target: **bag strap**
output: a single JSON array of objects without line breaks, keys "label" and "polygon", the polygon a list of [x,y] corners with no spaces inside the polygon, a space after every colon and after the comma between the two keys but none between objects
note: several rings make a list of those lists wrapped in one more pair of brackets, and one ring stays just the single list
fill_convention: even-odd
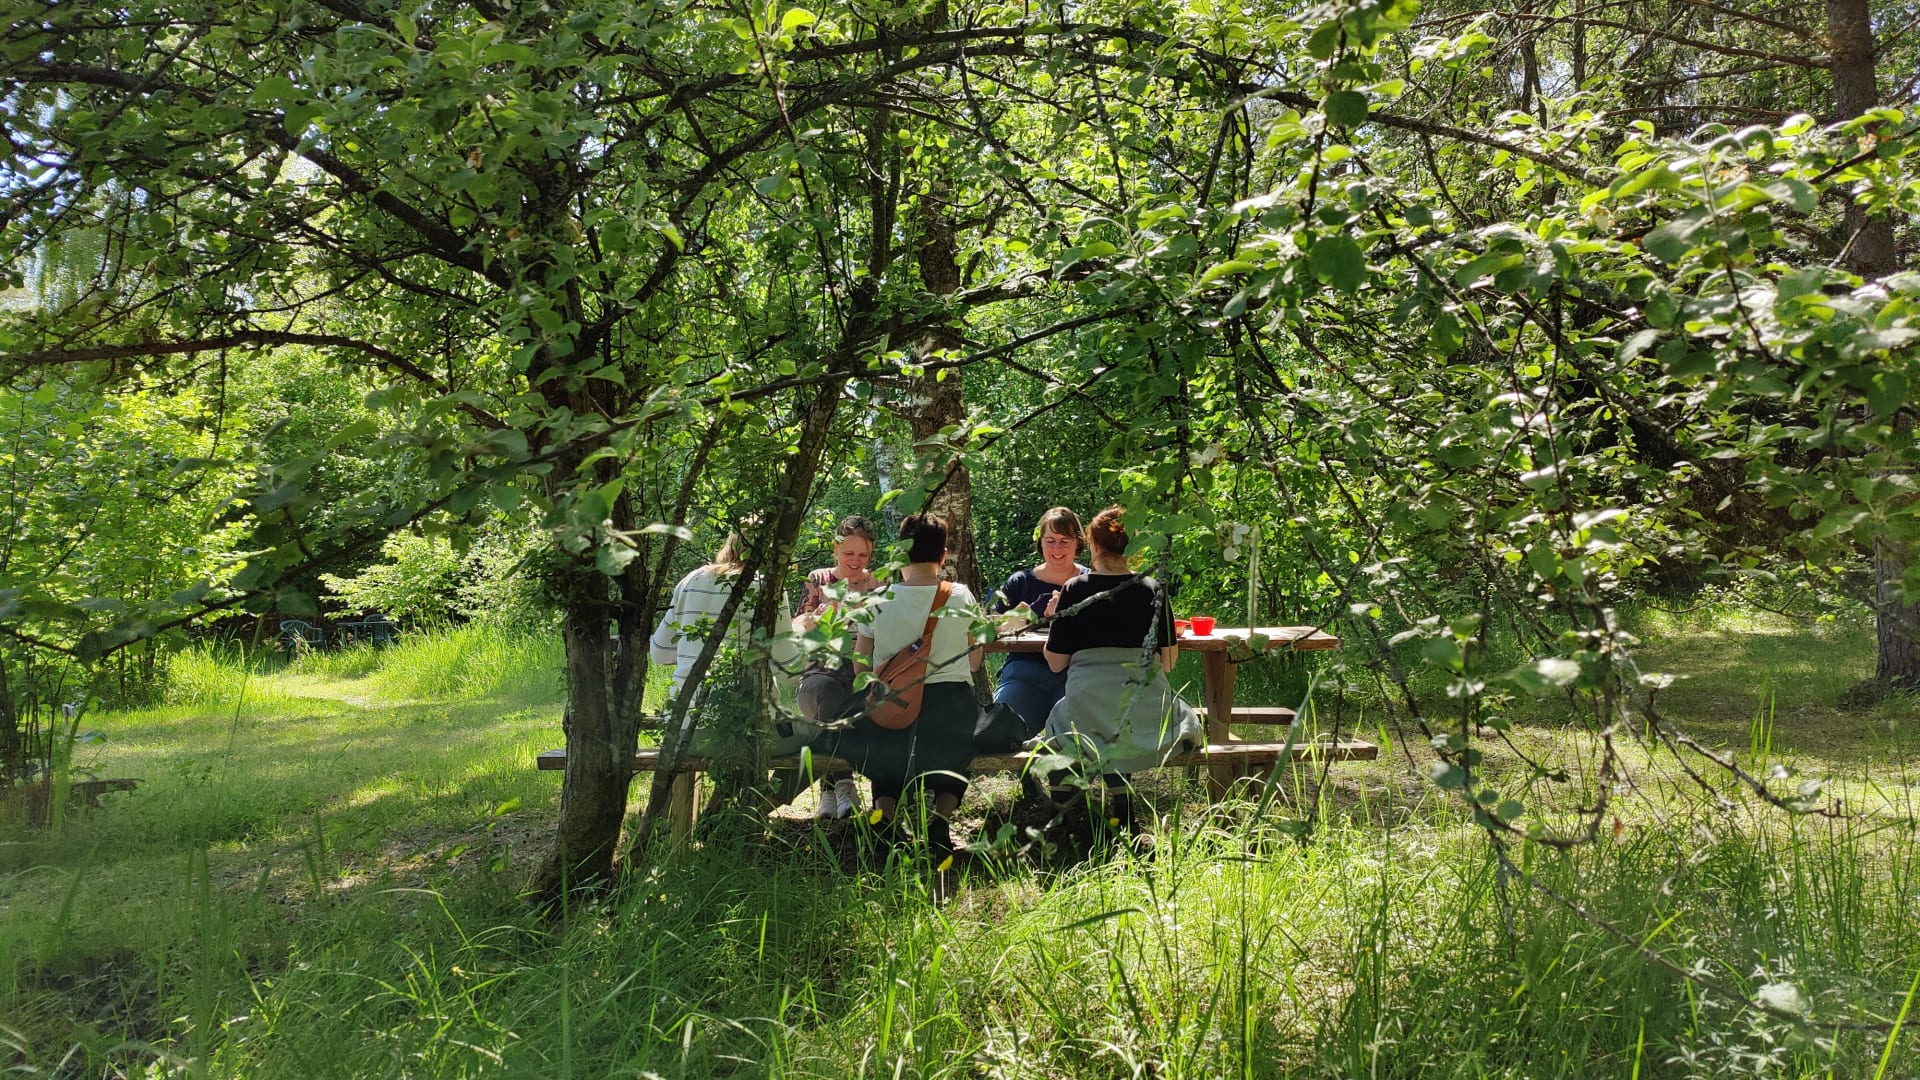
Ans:
[{"label": "bag strap", "polygon": [[939,610],[946,604],[952,593],[953,583],[943,581],[938,584],[935,597],[921,635],[913,645],[923,645],[930,651]]},{"label": "bag strap", "polygon": [[935,598],[920,636],[906,644],[889,658],[887,663],[891,664],[894,660],[907,656],[924,647],[930,654],[932,637],[934,633],[939,610],[945,605],[951,594],[953,587],[952,583],[943,581],[938,584]]}]

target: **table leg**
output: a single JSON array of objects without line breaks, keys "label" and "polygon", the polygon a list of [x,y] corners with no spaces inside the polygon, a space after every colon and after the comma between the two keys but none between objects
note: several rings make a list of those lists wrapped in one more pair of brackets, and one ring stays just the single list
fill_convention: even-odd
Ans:
[{"label": "table leg", "polygon": [[685,851],[691,836],[694,822],[695,804],[695,774],[689,771],[682,771],[673,777],[667,808],[670,845],[677,851]]},{"label": "table leg", "polygon": [[[1204,697],[1207,711],[1207,737],[1210,744],[1227,743],[1230,738],[1230,721],[1233,704],[1236,672],[1224,652],[1201,652]],[[1216,801],[1222,798],[1238,777],[1234,763],[1222,761],[1209,764],[1209,789],[1211,798]]]}]

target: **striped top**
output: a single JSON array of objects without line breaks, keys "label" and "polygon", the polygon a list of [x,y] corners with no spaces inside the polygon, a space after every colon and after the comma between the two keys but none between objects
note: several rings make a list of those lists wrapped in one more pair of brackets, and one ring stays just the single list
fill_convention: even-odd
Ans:
[{"label": "striped top", "polygon": [[[735,583],[735,575],[717,573],[707,566],[687,574],[675,585],[671,602],[650,640],[650,658],[655,664],[674,664],[670,693],[677,696],[714,627],[713,622],[724,607]],[[780,666],[791,663],[798,651],[783,631],[775,636],[771,652],[779,676]],[[747,618],[758,591],[758,581],[749,590],[736,612],[736,641],[744,643]],[[784,631],[791,620],[788,603],[782,598],[775,626]]]}]

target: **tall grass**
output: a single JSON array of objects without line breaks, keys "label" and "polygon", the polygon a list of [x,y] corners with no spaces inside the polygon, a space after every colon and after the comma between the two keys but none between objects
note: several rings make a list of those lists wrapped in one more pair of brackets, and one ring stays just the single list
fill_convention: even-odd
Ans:
[{"label": "tall grass", "polygon": [[[1395,835],[1335,824],[1310,848],[1249,827],[1170,831],[1150,864],[1123,854],[1050,877],[1026,871],[971,881],[939,903],[922,862],[850,877],[808,850],[710,849],[656,872],[558,930],[531,916],[501,880],[445,881],[433,890],[374,890],[309,913],[287,938],[254,940],[265,898],[250,890],[209,890],[204,857],[182,860],[191,887],[165,954],[142,959],[166,973],[151,1003],[147,1041],[213,1075],[1019,1077],[1098,1076],[1870,1076],[1886,1035],[1830,1029],[1838,1019],[1894,1015],[1920,958],[1920,935],[1860,839],[1808,843],[1796,854],[1747,837],[1691,852],[1656,834],[1631,835],[1576,856],[1539,860],[1500,902],[1499,870],[1472,839],[1422,827]],[[1836,951],[1826,927],[1755,916],[1805,900],[1788,869],[1794,858],[1813,861],[1828,878],[1863,882],[1870,903],[1851,913],[1862,952]],[[1806,1026],[1751,1007],[1765,987],[1786,985],[1813,1010]],[[112,1046],[104,1032],[79,1055],[93,1066],[150,1061],[150,1052]],[[1583,898],[1606,926],[1574,913],[1531,885]],[[1680,979],[1647,952],[1711,974],[1711,986]],[[21,1053],[47,1063],[67,1049],[40,1036]],[[1699,866],[1675,879],[1675,860]]]},{"label": "tall grass", "polygon": [[516,895],[528,849],[545,844],[558,782],[531,769],[531,752],[559,739],[549,643],[446,636],[359,656],[307,657],[284,673],[248,676],[286,704],[269,719],[185,706],[117,717],[109,739],[151,782],[72,826],[58,849],[16,836],[0,849],[0,1064],[39,1075],[869,1077],[1666,1076],[1913,1077],[1920,1050],[1910,1027],[1891,1033],[1920,971],[1920,864],[1910,732],[1877,737],[1866,766],[1825,759],[1805,717],[1746,702],[1765,674],[1735,665],[1716,691],[1740,700],[1745,719],[1727,721],[1750,765],[1788,752],[1872,809],[1847,817],[1788,816],[1740,802],[1736,793],[1667,789],[1650,762],[1597,844],[1564,852],[1510,843],[1506,865],[1458,807],[1394,761],[1356,769],[1313,804],[1204,807],[1177,778],[1156,796],[1164,812],[1150,856],[1123,847],[1082,861],[985,855],[942,877],[914,853],[849,873],[836,847],[851,824],[782,827],[771,841],[708,844],[643,867],[620,889],[549,923]]},{"label": "tall grass", "polygon": [[303,655],[293,666],[299,673],[338,679],[365,678],[372,693],[396,701],[460,698],[506,698],[531,701],[553,699],[563,686],[563,647],[557,635],[534,635],[487,625],[469,624],[432,633],[405,634],[390,646],[361,645],[328,652],[318,651]]},{"label": "tall grass", "polygon": [[208,710],[229,710],[239,707],[268,708],[286,705],[289,696],[283,682],[268,677],[284,665],[282,658],[271,652],[251,653],[223,644],[198,644],[182,651],[171,658],[163,701],[168,704]]}]

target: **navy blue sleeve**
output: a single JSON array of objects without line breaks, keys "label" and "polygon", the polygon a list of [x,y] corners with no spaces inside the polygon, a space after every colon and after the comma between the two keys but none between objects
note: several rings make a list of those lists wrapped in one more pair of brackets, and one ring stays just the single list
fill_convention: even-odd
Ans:
[{"label": "navy blue sleeve", "polygon": [[991,611],[996,614],[1005,612],[1018,605],[1022,601],[1023,582],[1031,574],[1026,570],[1020,570],[1009,576],[1002,588],[992,599]]},{"label": "navy blue sleeve", "polygon": [[1004,597],[996,597],[993,609],[995,613],[1004,612],[1025,602],[1037,612],[1043,612],[1047,599],[1059,587],[1040,580],[1029,568],[1017,571],[1008,578],[1002,590]]}]

